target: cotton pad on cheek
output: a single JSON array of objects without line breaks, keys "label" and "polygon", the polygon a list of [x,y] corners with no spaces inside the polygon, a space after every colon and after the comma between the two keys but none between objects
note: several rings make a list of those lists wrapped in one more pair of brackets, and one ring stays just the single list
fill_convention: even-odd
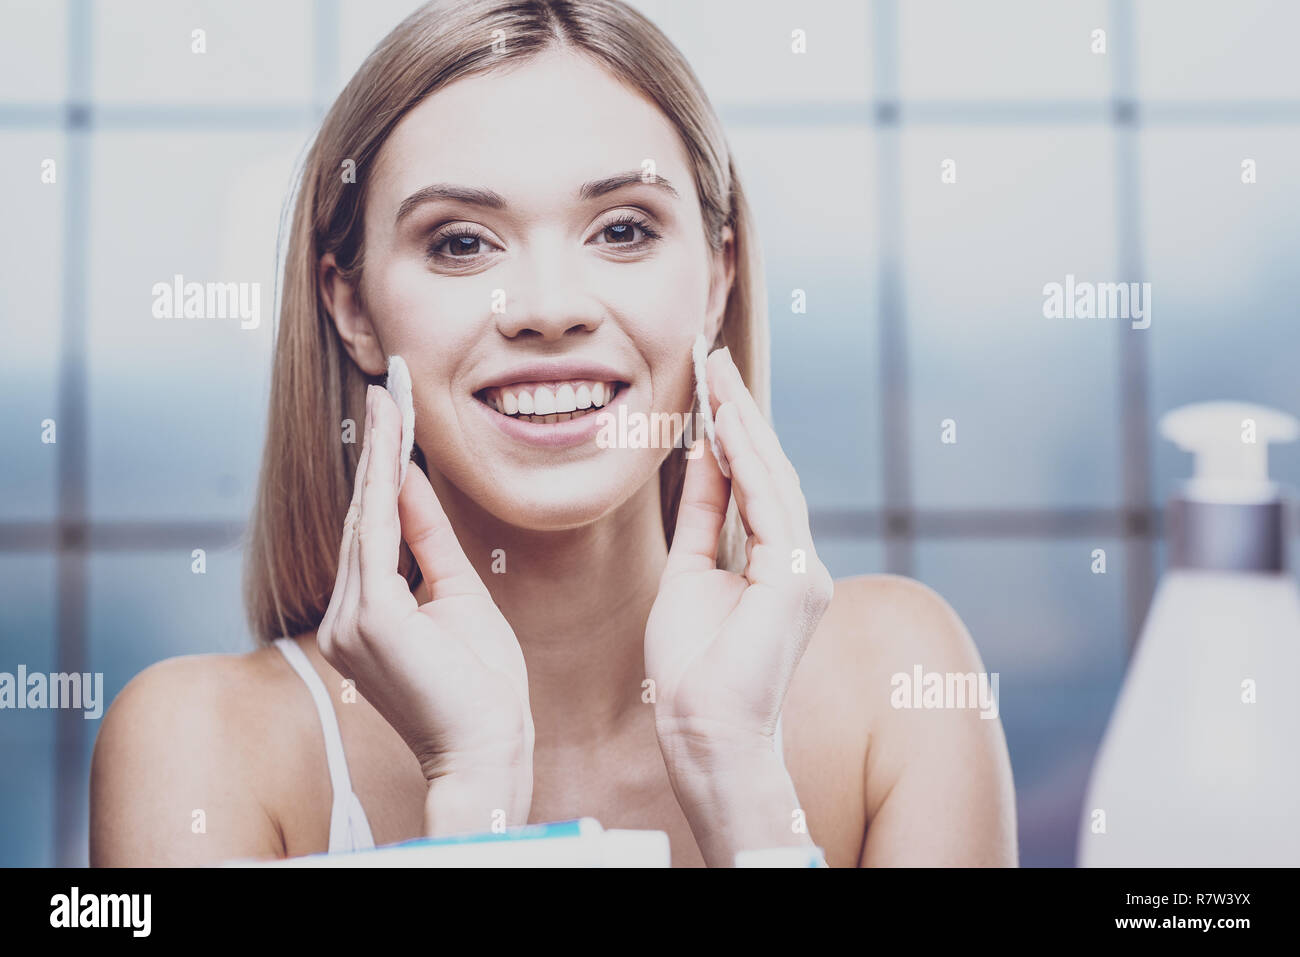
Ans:
[{"label": "cotton pad on cheek", "polygon": [[698,334],[693,346],[692,353],[696,384],[696,392],[700,413],[703,418],[705,430],[713,455],[724,477],[731,478],[729,466],[718,445],[709,394],[706,371],[707,343],[702,333]]},{"label": "cotton pad on cheek", "polygon": [[386,389],[394,399],[401,413],[402,423],[402,433],[400,460],[399,491],[402,486],[413,447],[414,431],[414,418],[412,382],[408,367],[399,355],[391,355],[388,362]]}]

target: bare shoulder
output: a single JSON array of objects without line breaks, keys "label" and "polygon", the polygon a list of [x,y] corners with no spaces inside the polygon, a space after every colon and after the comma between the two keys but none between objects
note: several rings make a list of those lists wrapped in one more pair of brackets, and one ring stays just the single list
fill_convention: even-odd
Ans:
[{"label": "bare shoulder", "polygon": [[285,844],[272,811],[274,768],[283,761],[296,710],[282,707],[291,674],[278,650],[267,648],[240,654],[210,654],[176,657],[155,663],[134,677],[114,700],[98,731],[91,768],[91,864],[95,866],[204,864],[240,857],[279,857]]},{"label": "bare shoulder", "polygon": [[[936,591],[918,580],[894,574],[873,574],[836,581],[833,599],[807,652],[802,697],[817,695],[835,702],[838,728],[857,727],[864,738],[861,762],[863,804],[869,828],[861,859],[867,864],[1006,864],[1015,862],[1014,801],[1009,758],[996,704],[981,709],[979,691],[998,690],[988,679],[975,640],[953,607]],[[939,708],[916,709],[910,682],[937,674],[945,685],[973,693],[960,703],[942,701]]]},{"label": "bare shoulder", "polygon": [[[812,681],[820,695],[842,692],[861,705],[860,716],[866,718],[888,702],[889,678],[905,666],[908,672],[921,656],[938,664],[979,666],[979,651],[962,621],[945,599],[928,586],[916,580],[895,574],[870,574],[835,581],[833,597],[806,652],[801,669],[805,682]],[[881,679],[886,694],[879,695]]]},{"label": "bare shoulder", "polygon": [[914,661],[919,655],[932,656],[939,662],[979,666],[980,660],[975,643],[965,625],[952,607],[938,592],[921,582],[901,575],[881,573],[836,580],[833,598],[819,629],[840,652],[861,664],[868,672],[886,670],[893,674],[897,665]]}]

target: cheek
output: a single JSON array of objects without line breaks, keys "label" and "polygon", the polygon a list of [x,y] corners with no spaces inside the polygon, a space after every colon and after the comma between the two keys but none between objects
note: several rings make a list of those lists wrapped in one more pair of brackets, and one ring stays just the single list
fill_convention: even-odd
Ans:
[{"label": "cheek", "polygon": [[390,266],[372,279],[368,293],[367,308],[385,351],[402,355],[410,368],[417,400],[432,414],[440,417],[446,414],[456,373],[482,336],[482,322],[490,303],[491,289],[474,282],[441,282],[417,264],[402,263]]},{"label": "cheek", "polygon": [[[481,335],[481,322],[490,290],[479,292],[473,283],[441,283],[416,263],[399,263],[367,275],[367,310],[386,353],[402,355],[411,373],[416,414],[416,438],[427,455],[436,459],[447,445],[447,437],[458,433],[452,422],[457,414],[453,391],[456,372]],[[434,435],[442,437],[437,443],[429,444]]]},{"label": "cheek", "polygon": [[387,346],[390,338],[395,345],[435,338],[442,343],[453,345],[460,339],[471,340],[478,324],[490,308],[491,288],[471,280],[447,281],[433,275],[417,262],[408,261],[392,265],[373,277],[368,300],[369,312]]},{"label": "cheek", "polygon": [[623,295],[619,300],[626,305],[623,326],[649,370],[653,389],[652,402],[656,410],[675,411],[688,409],[693,401],[694,376],[691,352],[697,334],[703,330],[707,290],[704,278],[687,278],[684,271],[656,276],[653,282],[638,284],[637,297]]},{"label": "cheek", "polygon": [[694,402],[694,372],[691,350],[696,331],[683,326],[674,329],[672,335],[668,335],[661,329],[655,331],[653,337],[648,336],[638,340],[638,347],[647,365],[649,390],[640,399],[644,411],[687,413]]}]

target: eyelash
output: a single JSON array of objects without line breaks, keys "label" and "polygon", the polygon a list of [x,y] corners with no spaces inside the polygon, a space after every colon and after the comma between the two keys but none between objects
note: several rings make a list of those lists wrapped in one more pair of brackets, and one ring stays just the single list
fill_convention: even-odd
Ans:
[{"label": "eyelash", "polygon": [[[470,226],[458,226],[437,234],[430,242],[427,251],[429,259],[439,258],[453,261],[473,260],[480,254],[461,256],[454,256],[438,253],[438,248],[449,241],[464,238],[476,239],[485,244],[489,242],[482,233]],[[597,235],[614,226],[631,225],[640,229],[645,236],[642,240],[635,242],[604,243],[603,245],[637,248],[646,246],[660,239],[660,233],[652,227],[646,219],[629,211],[625,211],[603,225]]]}]

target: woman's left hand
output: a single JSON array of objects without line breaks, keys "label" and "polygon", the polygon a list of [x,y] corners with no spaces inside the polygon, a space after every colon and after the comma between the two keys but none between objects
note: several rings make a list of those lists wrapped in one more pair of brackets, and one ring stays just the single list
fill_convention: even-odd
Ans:
[{"label": "woman's left hand", "polygon": [[[748,767],[770,768],[779,716],[792,676],[833,594],[833,580],[816,555],[811,536],[807,508],[796,474],[726,349],[709,356],[707,367],[717,438],[733,478],[724,478],[704,437],[698,437],[703,452],[688,463],[673,541],[644,637],[647,676],[654,681],[656,731],[675,789],[698,791],[706,802],[716,796],[719,782],[701,782],[699,776]],[[732,491],[747,533],[746,566],[740,575],[717,567],[719,539]]]}]

